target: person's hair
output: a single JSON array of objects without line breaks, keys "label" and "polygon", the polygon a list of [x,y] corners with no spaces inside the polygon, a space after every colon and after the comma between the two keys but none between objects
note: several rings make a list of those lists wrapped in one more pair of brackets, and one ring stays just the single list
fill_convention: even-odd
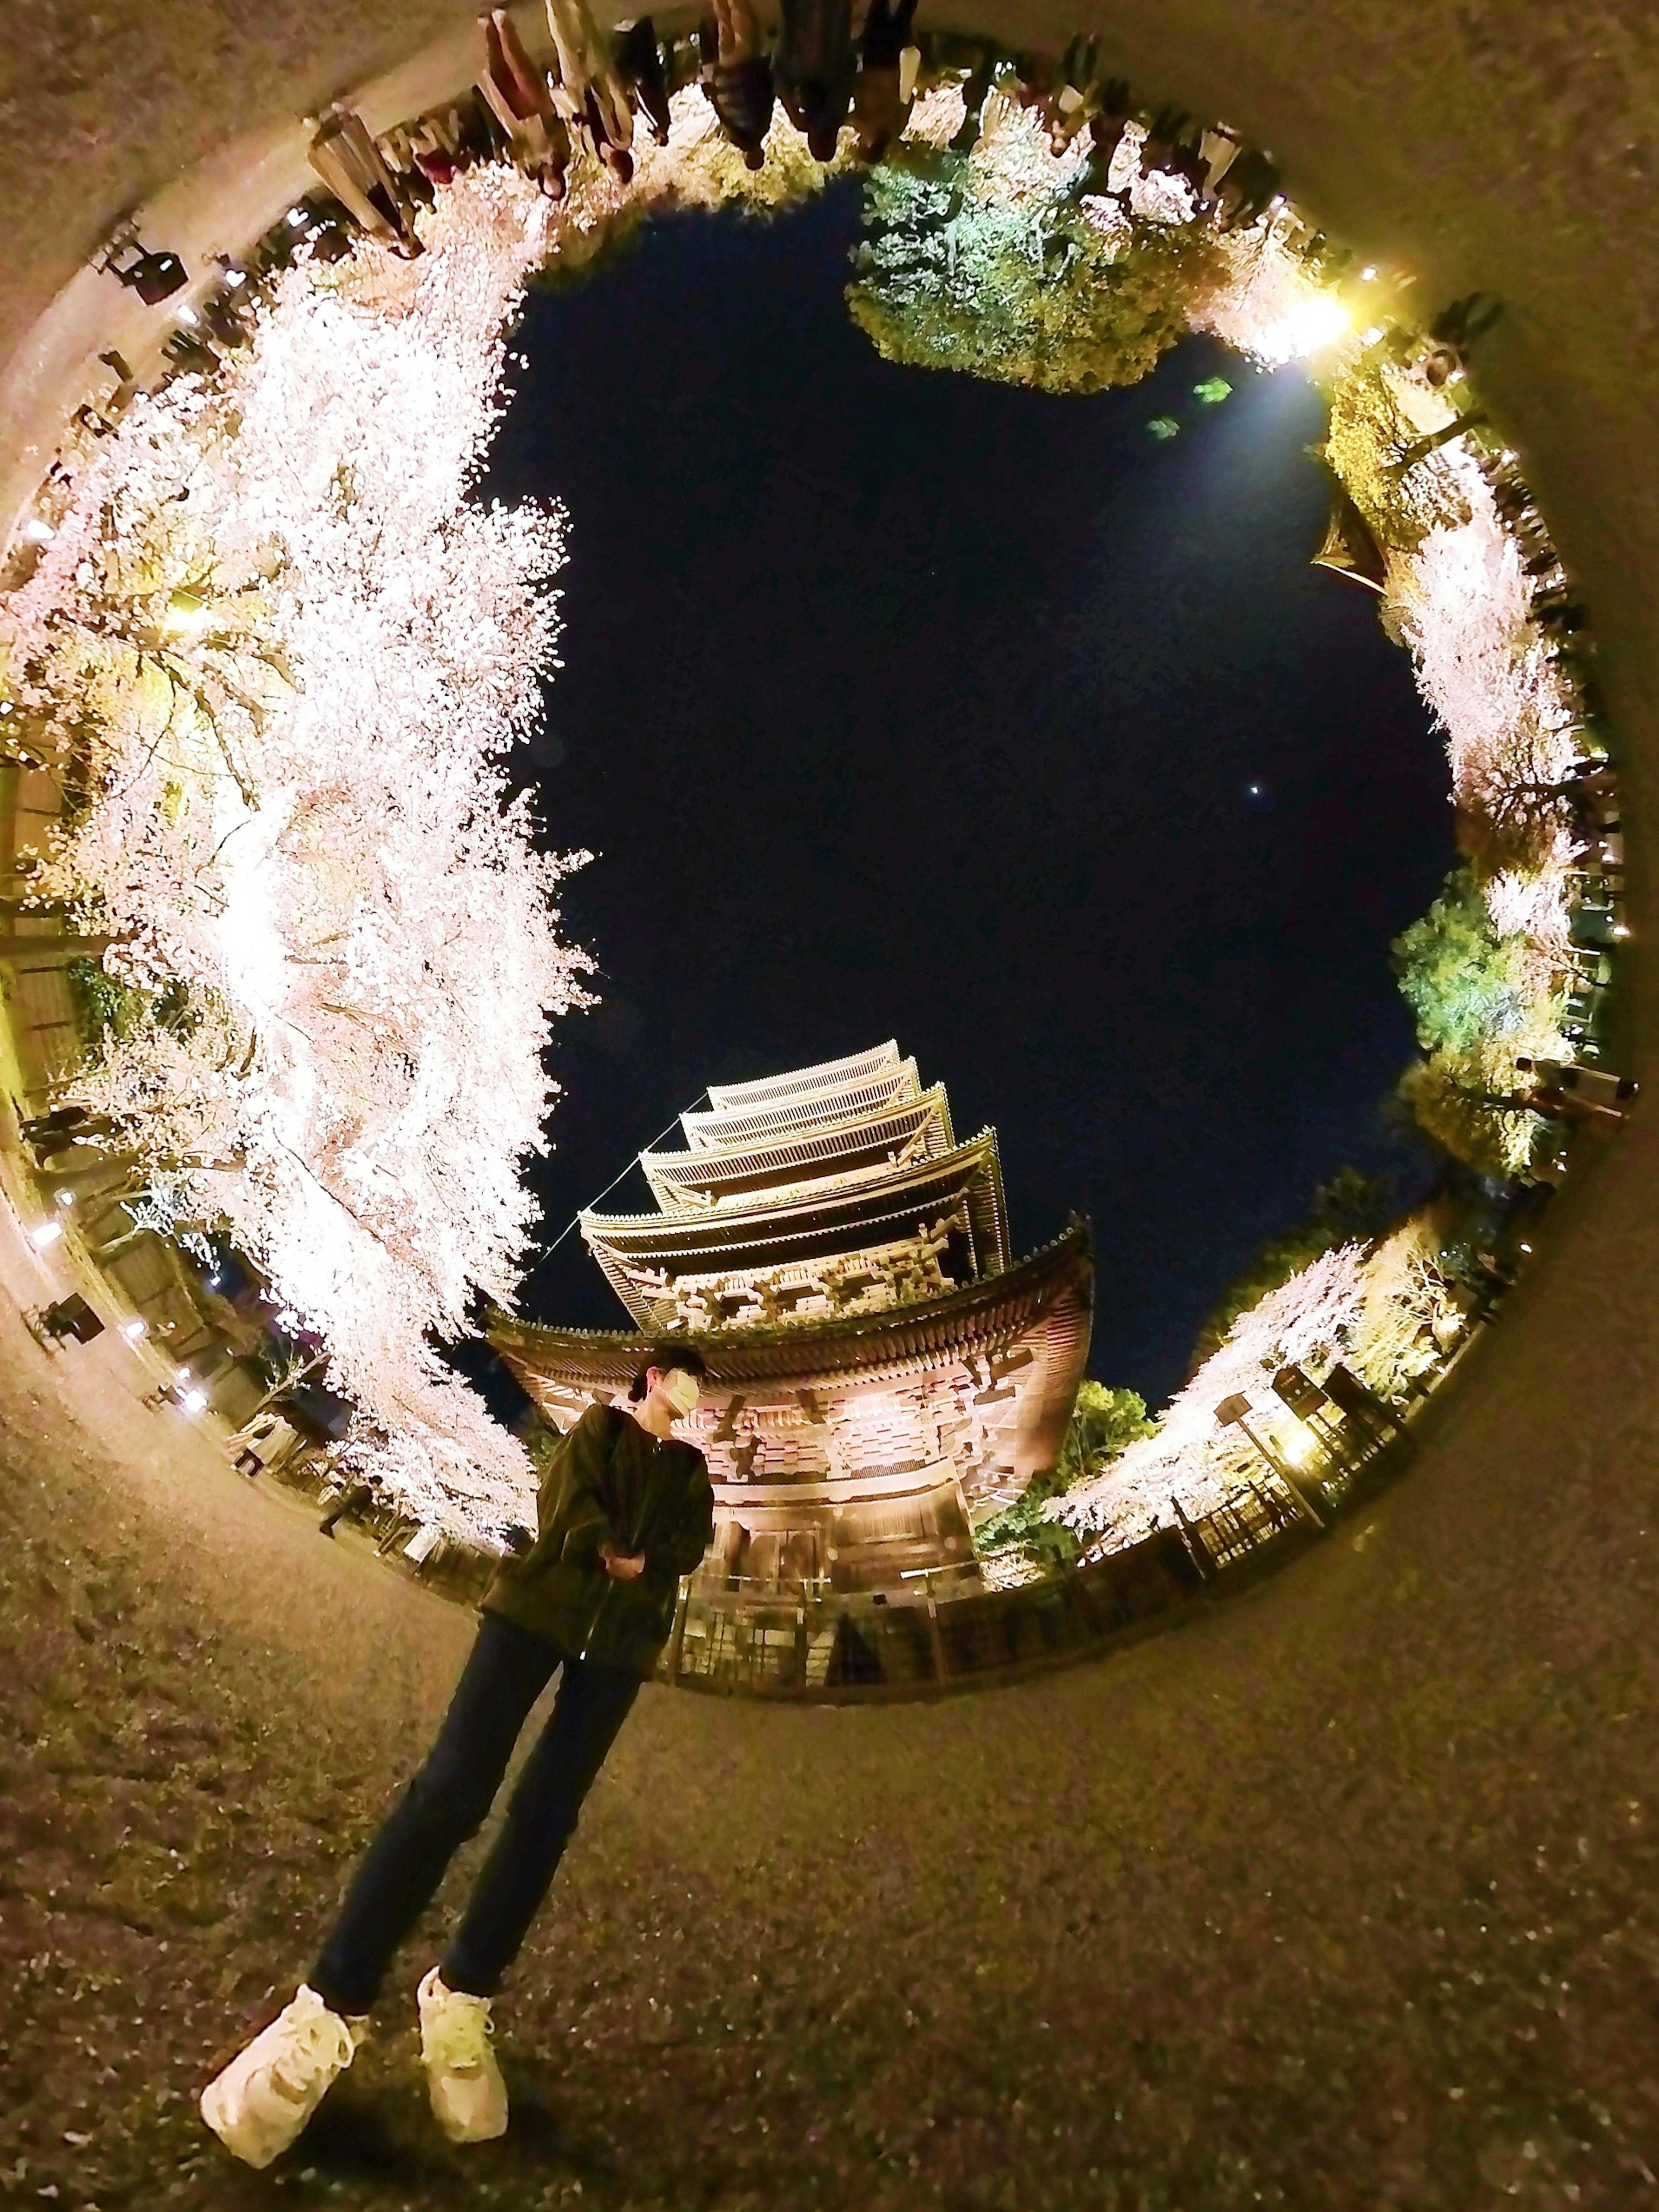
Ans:
[{"label": "person's hair", "polygon": [[707,1380],[708,1370],[702,1357],[689,1346],[676,1346],[671,1342],[652,1346],[635,1374],[629,1392],[630,1401],[640,1402],[647,1395],[649,1372],[653,1367],[665,1373],[676,1369],[692,1375],[701,1382]]}]

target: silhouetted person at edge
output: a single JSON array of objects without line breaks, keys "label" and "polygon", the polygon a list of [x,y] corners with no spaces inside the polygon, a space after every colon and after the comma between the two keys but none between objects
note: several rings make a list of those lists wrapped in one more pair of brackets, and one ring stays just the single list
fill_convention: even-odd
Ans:
[{"label": "silhouetted person at edge", "polygon": [[994,47],[982,46],[962,88],[964,109],[963,121],[951,143],[951,150],[965,155],[973,153],[981,132],[983,111],[994,84],[998,59]]},{"label": "silhouetted person at edge", "polygon": [[698,25],[703,88],[726,137],[744,155],[746,166],[752,170],[762,168],[775,101],[773,64],[763,50],[763,35],[750,0],[714,0],[714,15]]},{"label": "silhouetted person at edge", "polygon": [[854,90],[853,110],[860,159],[868,164],[878,161],[901,133],[908,118],[919,53],[913,54],[908,71],[905,58],[918,0],[899,0],[896,8],[889,8],[888,0],[871,0],[860,41],[860,64]]},{"label": "silhouetted person at edge", "polygon": [[374,1494],[371,1486],[362,1481],[346,1484],[329,1504],[318,1525],[319,1534],[332,1539],[337,1524],[342,1519],[352,1516],[372,1501]]},{"label": "silhouetted person at edge", "polygon": [[623,1400],[591,1407],[553,1451],[539,1490],[536,1542],[499,1565],[483,1601],[477,1638],[431,1753],[363,1856],[311,1975],[283,2012],[202,2093],[203,2118],[240,2159],[263,2168],[297,2139],[328,2088],[352,2060],[394,1954],[429,1904],[454,1853],[484,1822],[528,1713],[556,1670],[561,1677],[553,1711],[516,1784],[502,1824],[445,1959],[422,1978],[417,1993],[422,2058],[434,2113],[447,2135],[459,2144],[499,2137],[508,2123],[506,2092],[491,2047],[491,2002],[547,1892],[586,1796],[671,1631],[679,1579],[700,1565],[713,1535],[713,1495],[702,1453],[672,1437],[672,1424],[696,1411],[706,1370],[694,1352],[671,1345],[653,1350]]},{"label": "silhouetted person at edge", "polygon": [[657,143],[666,145],[672,125],[670,99],[663,56],[652,17],[647,15],[622,27],[613,40],[613,56],[621,76],[638,108],[649,118]]},{"label": "silhouetted person at edge", "polygon": [[553,96],[570,130],[585,140],[619,185],[625,187],[633,179],[633,112],[629,89],[606,44],[599,35],[586,0],[546,0],[547,21],[554,41],[556,74]]},{"label": "silhouetted person at edge", "polygon": [[1125,80],[1113,79],[1101,89],[1099,109],[1089,118],[1090,148],[1074,178],[1073,189],[1076,197],[1105,197],[1109,192],[1110,172],[1132,113],[1130,86]]},{"label": "silhouetted person at edge", "polygon": [[813,157],[825,164],[836,159],[839,133],[851,105],[856,63],[852,40],[851,0],[781,0],[780,28],[773,62],[778,92],[793,124],[805,136]]}]

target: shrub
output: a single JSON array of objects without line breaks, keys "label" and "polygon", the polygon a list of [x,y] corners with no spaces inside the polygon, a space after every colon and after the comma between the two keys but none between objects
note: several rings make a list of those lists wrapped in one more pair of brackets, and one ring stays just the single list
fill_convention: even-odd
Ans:
[{"label": "shrub", "polygon": [[858,249],[848,301],[854,319],[885,358],[912,366],[949,369],[1054,392],[1090,392],[1135,383],[1188,331],[1194,305],[1216,281],[1215,248],[1198,226],[1125,216],[1113,234],[1063,190],[1046,198],[1011,200],[976,185],[972,156],[911,146],[869,178],[864,206],[869,234]]}]

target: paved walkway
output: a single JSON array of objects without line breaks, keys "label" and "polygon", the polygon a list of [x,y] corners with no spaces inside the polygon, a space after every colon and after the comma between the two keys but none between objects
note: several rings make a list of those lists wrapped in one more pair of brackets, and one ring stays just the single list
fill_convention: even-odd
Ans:
[{"label": "paved walkway", "polygon": [[[1659,1738],[1651,1625],[1659,1599],[1659,1525],[1582,1437],[1583,1416],[1555,1386],[1541,1293],[1474,1356],[1413,1474],[1364,1522],[1227,1610],[1069,1675],[931,1707],[795,1712],[647,1691],[503,2010],[503,2050],[525,2121],[503,2146],[462,2160],[433,2136],[399,2012],[304,2159],[337,2203],[565,2203],[606,2205],[1492,2205],[1638,2203],[1656,2136],[1651,2020],[1659,1933],[1650,1792]],[[0,2166],[74,2203],[252,2205],[271,2185],[227,2172],[191,2119],[191,2088],[305,1959],[347,1864],[430,1730],[465,1648],[466,1619],[238,1478],[176,1417],[148,1413],[90,1347],[51,1358],[0,1314],[6,1820],[0,1972]],[[1612,1349],[1583,1379],[1592,1406],[1620,1379]],[[1650,1483],[1650,1443],[1632,1429],[1626,1474]],[[1501,1461],[1467,1449],[1501,1428]]]},{"label": "paved walkway", "polygon": [[[1659,2192],[1655,1622],[1659,1617],[1659,1126],[1646,1107],[1619,1147],[1575,1168],[1540,1267],[1431,1419],[1421,1466],[1370,1517],[1230,1610],[1063,1677],[939,1706],[803,1713],[646,1693],[503,2011],[503,2046],[520,2117],[507,2142],[463,2159],[434,2141],[396,2018],[287,2185],[303,2202],[394,2205],[1077,2208],[1639,2206]],[[294,1976],[350,1857],[430,1729],[463,1651],[465,1620],[240,1481],[172,1417],[145,1413],[98,1345],[49,1359],[9,1303],[33,1301],[27,1256],[0,1228],[0,2184],[21,2202],[231,2208],[269,2203],[275,2182],[228,2170],[191,2118],[191,2093],[266,1996]],[[1638,0],[1519,15],[1433,0],[1293,0],[1271,13],[1123,0],[1112,35],[1132,76],[1267,139],[1301,192],[1368,252],[1404,252],[1434,298],[1487,284],[1510,299],[1483,380],[1538,483],[1592,610],[1637,831],[1650,812],[1659,648],[1644,603],[1659,554],[1651,182],[1659,64]],[[83,248],[88,204],[205,152],[232,123],[264,130],[447,11],[384,0],[289,0],[244,29],[193,0],[159,11],[109,0],[97,48],[65,61],[72,10],[26,10],[0,175],[13,307],[40,303]],[[1651,891],[1638,876],[1626,1062],[1650,1077]]]}]

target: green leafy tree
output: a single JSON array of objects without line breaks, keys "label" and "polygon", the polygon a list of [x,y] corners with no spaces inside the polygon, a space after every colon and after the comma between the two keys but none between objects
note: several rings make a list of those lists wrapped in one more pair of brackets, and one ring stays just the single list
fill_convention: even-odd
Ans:
[{"label": "green leafy tree", "polygon": [[853,318],[886,359],[1060,392],[1087,392],[1136,383],[1187,332],[1194,306],[1217,280],[1217,248],[1200,226],[1131,219],[1127,242],[1113,240],[1064,190],[1044,200],[998,197],[991,179],[975,171],[971,156],[927,149],[908,149],[871,175],[866,191],[866,236],[855,254],[855,276],[846,295]]},{"label": "green leafy tree", "polygon": [[1475,872],[1465,866],[1454,872],[1428,912],[1395,940],[1390,951],[1400,986],[1415,1016],[1419,1039],[1429,1057],[1406,1071],[1395,1096],[1432,1146],[1484,1173],[1508,1176],[1526,1166],[1540,1123],[1527,1108],[1516,1054],[1547,1048],[1559,1017],[1559,999],[1539,982],[1539,963],[1524,935],[1497,933]]},{"label": "green leafy tree", "polygon": [[1144,1398],[1133,1389],[1108,1386],[1087,1378],[1080,1384],[1056,1469],[1058,1482],[1055,1495],[1121,1451],[1128,1443],[1155,1432],[1157,1424],[1149,1417]]},{"label": "green leafy tree", "polygon": [[1135,1391],[1086,1380],[1081,1384],[1056,1468],[1035,1477],[1018,1501],[982,1523],[975,1532],[975,1547],[983,1554],[1018,1548],[1036,1565],[1053,1571],[1071,1564],[1079,1555],[1080,1542],[1071,1529],[1042,1517],[1045,1504],[1099,1469],[1136,1439],[1154,1433],[1158,1424],[1149,1418],[1144,1399]]},{"label": "green leafy tree", "polygon": [[[1411,551],[1432,526],[1455,526],[1468,520],[1468,503],[1454,473],[1431,459],[1437,447],[1418,437],[1403,413],[1389,374],[1389,356],[1381,349],[1370,349],[1338,376],[1329,392],[1329,422],[1322,453],[1382,547]],[[1437,437],[1444,443],[1472,425],[1461,418]]]},{"label": "green leafy tree", "polygon": [[1481,889],[1471,869],[1455,870],[1428,912],[1395,939],[1390,954],[1401,991],[1415,1016],[1419,1041],[1426,1049],[1469,1053],[1484,1040],[1516,1032],[1526,1018],[1525,939],[1520,937],[1500,938],[1494,930]]},{"label": "green leafy tree", "polygon": [[1486,1055],[1443,1047],[1407,1069],[1396,1089],[1398,1097],[1416,1126],[1434,1146],[1485,1174],[1509,1177],[1526,1165],[1543,1120],[1527,1109],[1522,1091],[1503,1089],[1495,1080]]},{"label": "green leafy tree", "polygon": [[1043,1518],[1043,1504],[1063,1489],[1057,1472],[1036,1477],[1015,1503],[981,1524],[975,1533],[975,1549],[982,1556],[1016,1549],[1044,1571],[1057,1571],[1076,1561],[1081,1548],[1079,1539],[1067,1526]]},{"label": "green leafy tree", "polygon": [[1352,1242],[1370,1243],[1384,1232],[1398,1213],[1398,1200],[1390,1178],[1369,1176],[1346,1165],[1315,1192],[1310,1214],[1291,1231],[1262,1243],[1245,1269],[1231,1282],[1200,1328],[1188,1370],[1193,1373],[1218,1350],[1239,1317],[1328,1251]]},{"label": "green leafy tree", "polygon": [[63,971],[70,991],[78,1036],[88,1062],[96,1065],[105,1061],[113,1044],[129,1042],[150,1028],[162,1028],[184,1036],[194,1026],[196,1013],[183,984],[172,984],[158,995],[142,991],[108,974],[100,961],[79,956],[66,962]]}]

